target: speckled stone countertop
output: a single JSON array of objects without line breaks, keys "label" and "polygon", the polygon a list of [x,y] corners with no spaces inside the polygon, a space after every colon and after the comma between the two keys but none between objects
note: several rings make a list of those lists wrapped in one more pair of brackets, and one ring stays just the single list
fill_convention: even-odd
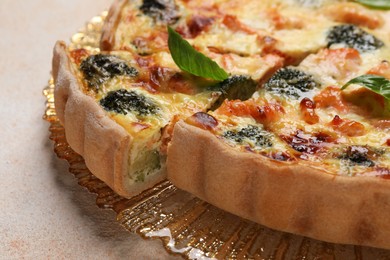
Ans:
[{"label": "speckled stone countertop", "polygon": [[0,175],[1,181],[0,198],[0,259],[164,259],[179,258],[168,255],[159,240],[146,241],[135,235],[124,230],[115,220],[115,213],[97,208],[95,201],[95,196],[78,186],[74,177],[68,173],[67,163],[58,159],[53,152],[53,144],[48,138],[48,123],[41,119],[45,109],[45,99],[41,91],[47,84],[51,67],[52,49],[56,40],[67,40],[89,19],[107,9],[112,0],[33,0],[29,1],[13,0],[0,0],[0,81],[1,85],[0,104]]}]

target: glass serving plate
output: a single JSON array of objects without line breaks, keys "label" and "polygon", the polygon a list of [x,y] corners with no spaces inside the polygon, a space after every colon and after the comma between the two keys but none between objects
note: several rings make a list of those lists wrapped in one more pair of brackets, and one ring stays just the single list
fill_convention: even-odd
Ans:
[{"label": "glass serving plate", "polygon": [[[119,196],[90,172],[86,166],[82,157],[73,151],[66,141],[64,129],[56,116],[53,93],[54,89],[53,80],[49,80],[49,86],[43,90],[47,100],[44,118],[50,123],[50,139],[54,141],[54,150],[59,158],[67,160],[70,166],[69,171],[75,175],[80,185],[97,194],[96,202],[99,207],[114,210],[117,214],[117,220],[128,230],[136,233],[146,239],[159,238],[168,252],[181,255],[186,258],[193,259],[291,259],[390,259],[390,251],[358,246],[333,244],[319,241],[304,237],[273,230],[225,212],[185,192],[178,189],[168,181],[163,182],[135,197],[128,199]],[[77,48],[98,49],[102,25],[107,14],[106,12],[101,15],[93,18],[86,26],[71,38],[70,48]]]}]

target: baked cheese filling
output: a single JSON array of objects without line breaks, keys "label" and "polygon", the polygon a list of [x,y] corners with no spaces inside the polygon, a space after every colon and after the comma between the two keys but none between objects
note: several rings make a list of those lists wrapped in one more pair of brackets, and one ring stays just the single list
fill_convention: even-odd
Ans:
[{"label": "baked cheese filling", "polygon": [[[334,174],[347,175],[369,175],[390,176],[390,108],[386,108],[383,97],[356,85],[341,92],[341,87],[352,78],[369,73],[390,78],[390,58],[389,37],[384,34],[390,28],[389,12],[371,11],[355,3],[329,0],[318,1],[296,0],[261,1],[251,0],[246,2],[221,0],[211,1],[136,0],[124,2],[118,24],[113,31],[113,51],[92,52],[84,49],[73,50],[69,53],[74,63],[73,70],[82,80],[83,91],[95,99],[108,114],[131,135],[133,140],[129,160],[129,177],[131,182],[144,182],[147,178],[156,174],[164,167],[167,147],[174,124],[181,119],[214,133],[221,141],[244,152],[258,153],[271,159],[288,163],[305,162]],[[231,75],[227,80],[219,82],[203,79],[179,70],[169,53],[167,25],[171,26],[197,50],[209,57]]]},{"label": "baked cheese filling", "polygon": [[[99,53],[82,49],[77,49],[70,52],[73,63],[73,71],[81,80],[80,84],[86,94],[94,98],[99,105],[120,125],[129,133],[132,139],[128,162],[130,182],[144,182],[165,167],[166,151],[173,127],[178,120],[187,118],[195,113],[217,108],[226,99],[232,99],[239,98],[243,100],[250,98],[253,92],[257,89],[258,81],[238,73],[221,82],[217,82],[200,78],[181,71],[177,67],[169,54],[165,51],[157,52],[147,55],[142,55],[128,51],[116,51]],[[264,64],[257,62],[257,66],[251,65],[259,78],[269,71],[273,71],[277,67],[282,66],[278,57],[265,60]],[[247,63],[252,63],[254,58],[247,58]],[[244,62],[246,58],[241,58]]]},{"label": "baked cheese filling", "polygon": [[[338,48],[322,49],[316,54],[311,54],[296,67],[290,66],[280,69],[273,74],[250,99],[243,101],[239,100],[225,101],[218,109],[203,116],[195,115],[185,121],[190,124],[209,130],[227,144],[245,152],[257,153],[272,159],[280,161],[308,163],[314,167],[318,167],[332,174],[352,176],[380,176],[386,178],[390,176],[390,109],[382,96],[356,85],[347,90],[341,91],[343,85],[356,76],[369,73],[389,76],[389,64],[386,60],[390,58],[386,44],[375,37],[369,42],[376,45],[366,50],[367,42],[357,41],[365,47],[359,51],[354,48]],[[209,128],[207,122],[214,122]],[[367,40],[367,35],[362,36]]]},{"label": "baked cheese filling", "polygon": [[[110,50],[126,50],[145,55],[168,49],[167,44],[168,36],[166,26],[171,26],[193,45],[197,49],[209,56],[215,53],[228,56],[235,55],[252,57],[256,55],[277,54],[286,59],[289,64],[297,64],[309,54],[314,53],[330,44],[326,36],[331,28],[339,25],[348,24],[359,27],[363,27],[378,36],[388,31],[389,24],[386,20],[390,12],[380,11],[372,11],[359,4],[347,1],[327,0],[316,1],[298,0],[288,0],[268,1],[248,0],[243,5],[241,1],[233,0],[226,0],[204,1],[199,0],[181,1],[136,0],[124,2],[118,25],[112,32],[114,41]],[[239,67],[240,62],[234,64]]]}]

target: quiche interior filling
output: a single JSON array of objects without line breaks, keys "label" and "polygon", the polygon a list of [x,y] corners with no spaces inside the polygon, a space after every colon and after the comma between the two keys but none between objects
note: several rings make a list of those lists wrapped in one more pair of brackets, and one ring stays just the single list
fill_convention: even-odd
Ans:
[{"label": "quiche interior filling", "polygon": [[[310,55],[298,66],[294,67],[289,66],[279,70],[267,81],[260,88],[251,98],[245,101],[236,100],[226,101],[215,111],[209,113],[218,123],[211,131],[228,144],[247,152],[255,152],[280,161],[306,161],[327,171],[334,174],[353,176],[358,175],[388,177],[390,172],[390,145],[389,108],[382,97],[359,86],[341,92],[341,87],[349,80],[359,75],[371,73],[385,74],[389,72],[388,61],[382,61],[383,57],[389,57],[387,49],[359,53],[356,49],[348,48],[332,48],[330,49],[321,49],[318,53]],[[251,118],[265,130],[273,134],[274,142],[269,142],[267,147],[254,147],[253,143],[245,142],[233,135],[225,135],[231,129],[244,124],[242,118]],[[284,155],[277,157],[267,151],[271,149]],[[199,126],[202,122],[192,123]],[[278,144],[273,147],[269,144]],[[379,73],[378,68],[382,68]]]},{"label": "quiche interior filling", "polygon": [[[390,78],[389,25],[385,21],[386,12],[374,12],[354,3],[328,0],[319,1],[281,0],[263,3],[252,0],[243,5],[240,1],[181,1],[138,0],[127,2],[122,11],[122,16],[115,34],[114,51],[99,53],[82,49],[72,50],[70,54],[74,63],[74,70],[83,79],[84,92],[93,97],[111,117],[129,132],[133,138],[129,162],[131,182],[141,182],[163,169],[166,153],[165,149],[175,122],[183,118],[190,124],[209,130],[227,145],[245,152],[258,154],[274,160],[292,163],[303,161],[322,168],[330,173],[339,175],[390,176],[390,110],[382,97],[359,86],[354,86],[342,92],[341,87],[352,78],[365,74],[375,74]],[[197,77],[181,71],[172,60],[167,45],[167,25],[171,26],[197,49],[214,60],[230,74],[230,78],[222,82],[215,82]],[[309,19],[306,15],[307,11],[312,14]]]}]

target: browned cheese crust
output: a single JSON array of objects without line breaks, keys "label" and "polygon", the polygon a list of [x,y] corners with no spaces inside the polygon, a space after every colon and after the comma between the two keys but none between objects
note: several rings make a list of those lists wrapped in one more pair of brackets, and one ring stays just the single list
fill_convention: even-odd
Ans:
[{"label": "browned cheese crust", "polygon": [[152,186],[165,178],[165,174],[158,174],[144,183],[139,183],[130,185],[128,174],[128,157],[132,141],[132,137],[119,125],[109,117],[93,98],[84,94],[81,89],[82,85],[72,70],[65,43],[59,41],[55,46],[53,60],[53,75],[55,83],[55,105],[57,116],[64,127],[67,141],[74,151],[75,151],[83,157],[88,168],[97,177],[103,181],[120,195],[126,197],[131,197]]},{"label": "browned cheese crust", "polygon": [[127,1],[125,0],[116,0],[111,6],[107,16],[102,30],[102,34],[100,44],[100,49],[103,51],[110,51],[114,45],[115,43],[115,32],[119,22],[121,18],[121,12],[123,7]]},{"label": "browned cheese crust", "polygon": [[384,179],[369,177],[356,177],[336,176],[304,164],[280,162],[268,159],[256,154],[236,150],[221,141],[215,136],[209,132],[187,124],[181,121],[175,127],[172,141],[168,149],[168,178],[177,186],[222,209],[271,228],[302,235],[330,242],[363,245],[390,249],[390,182]]}]

